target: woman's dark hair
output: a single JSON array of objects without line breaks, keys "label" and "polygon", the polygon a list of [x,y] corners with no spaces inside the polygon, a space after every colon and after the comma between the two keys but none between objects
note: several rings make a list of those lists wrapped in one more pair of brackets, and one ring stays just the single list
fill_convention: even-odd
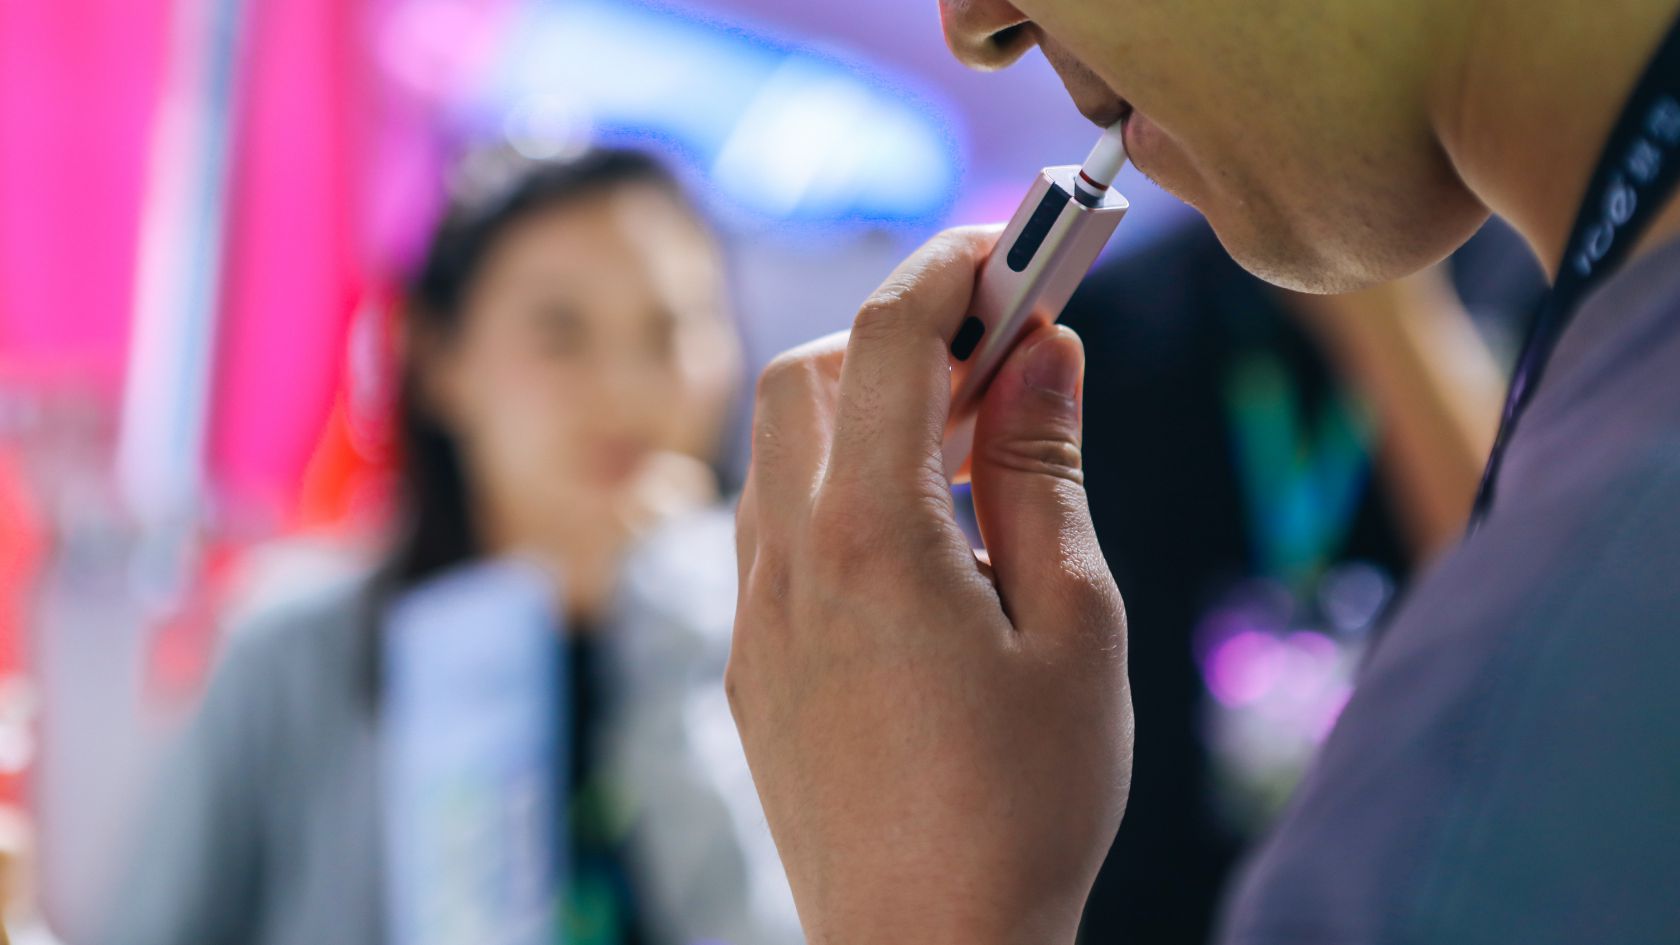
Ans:
[{"label": "woman's dark hair", "polygon": [[[411,286],[404,316],[410,341],[445,342],[460,328],[467,297],[483,265],[510,228],[536,214],[631,185],[655,188],[670,195],[681,207],[694,211],[676,177],[658,160],[640,151],[600,148],[570,160],[538,161],[503,152],[483,152],[463,163],[456,192]],[[452,436],[425,407],[414,358],[403,365],[398,409],[401,452],[401,508],[404,530],[387,565],[388,590],[409,586],[436,572],[476,556],[482,548],[473,527],[460,455]]]}]

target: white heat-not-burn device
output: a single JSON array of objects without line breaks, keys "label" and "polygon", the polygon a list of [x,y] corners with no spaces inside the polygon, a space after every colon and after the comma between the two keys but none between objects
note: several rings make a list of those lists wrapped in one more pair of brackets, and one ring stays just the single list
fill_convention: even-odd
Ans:
[{"label": "white heat-not-burn device", "polygon": [[951,343],[953,395],[944,445],[945,472],[954,482],[966,479],[976,417],[984,391],[1015,344],[1039,327],[1054,322],[1095,261],[1129,205],[1110,185],[1127,160],[1119,124],[1107,129],[1083,165],[1043,168],[979,273],[969,314]]}]

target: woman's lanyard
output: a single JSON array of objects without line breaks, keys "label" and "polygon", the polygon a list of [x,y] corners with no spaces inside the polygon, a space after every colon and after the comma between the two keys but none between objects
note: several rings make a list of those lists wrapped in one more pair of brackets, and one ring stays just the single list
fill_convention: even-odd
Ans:
[{"label": "woman's lanyard", "polygon": [[1608,140],[1575,221],[1556,280],[1533,325],[1514,374],[1503,413],[1500,429],[1483,475],[1471,517],[1471,531],[1475,530],[1490,510],[1501,463],[1514,430],[1539,383],[1545,366],[1584,297],[1620,266],[1680,183],[1680,23],[1674,24],[1635,89]]}]

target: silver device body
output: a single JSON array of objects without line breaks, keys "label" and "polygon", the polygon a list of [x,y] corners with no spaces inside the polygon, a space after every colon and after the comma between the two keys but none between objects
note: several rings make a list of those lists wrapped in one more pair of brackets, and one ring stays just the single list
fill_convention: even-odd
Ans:
[{"label": "silver device body", "polygon": [[1078,165],[1043,168],[978,275],[969,315],[952,344],[952,402],[944,444],[945,472],[954,481],[965,479],[975,420],[984,391],[1016,343],[1036,329],[1054,322],[1108,241],[1129,206],[1124,197],[1110,187],[1096,204],[1085,204],[1076,196],[1075,179],[1080,172]]}]

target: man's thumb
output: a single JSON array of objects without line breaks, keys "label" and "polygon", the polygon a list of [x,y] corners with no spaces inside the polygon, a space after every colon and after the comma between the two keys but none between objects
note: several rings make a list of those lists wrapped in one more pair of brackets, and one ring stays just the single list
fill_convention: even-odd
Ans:
[{"label": "man's thumb", "polygon": [[1084,363],[1083,348],[1075,332],[1064,326],[1047,326],[1027,338],[1011,354],[988,389],[979,412],[973,450],[973,495],[979,524],[1010,617],[1022,631],[1054,634],[1090,627],[1091,619],[1122,621],[1118,595],[1094,534],[1084,490],[1081,451],[1081,397]]}]

